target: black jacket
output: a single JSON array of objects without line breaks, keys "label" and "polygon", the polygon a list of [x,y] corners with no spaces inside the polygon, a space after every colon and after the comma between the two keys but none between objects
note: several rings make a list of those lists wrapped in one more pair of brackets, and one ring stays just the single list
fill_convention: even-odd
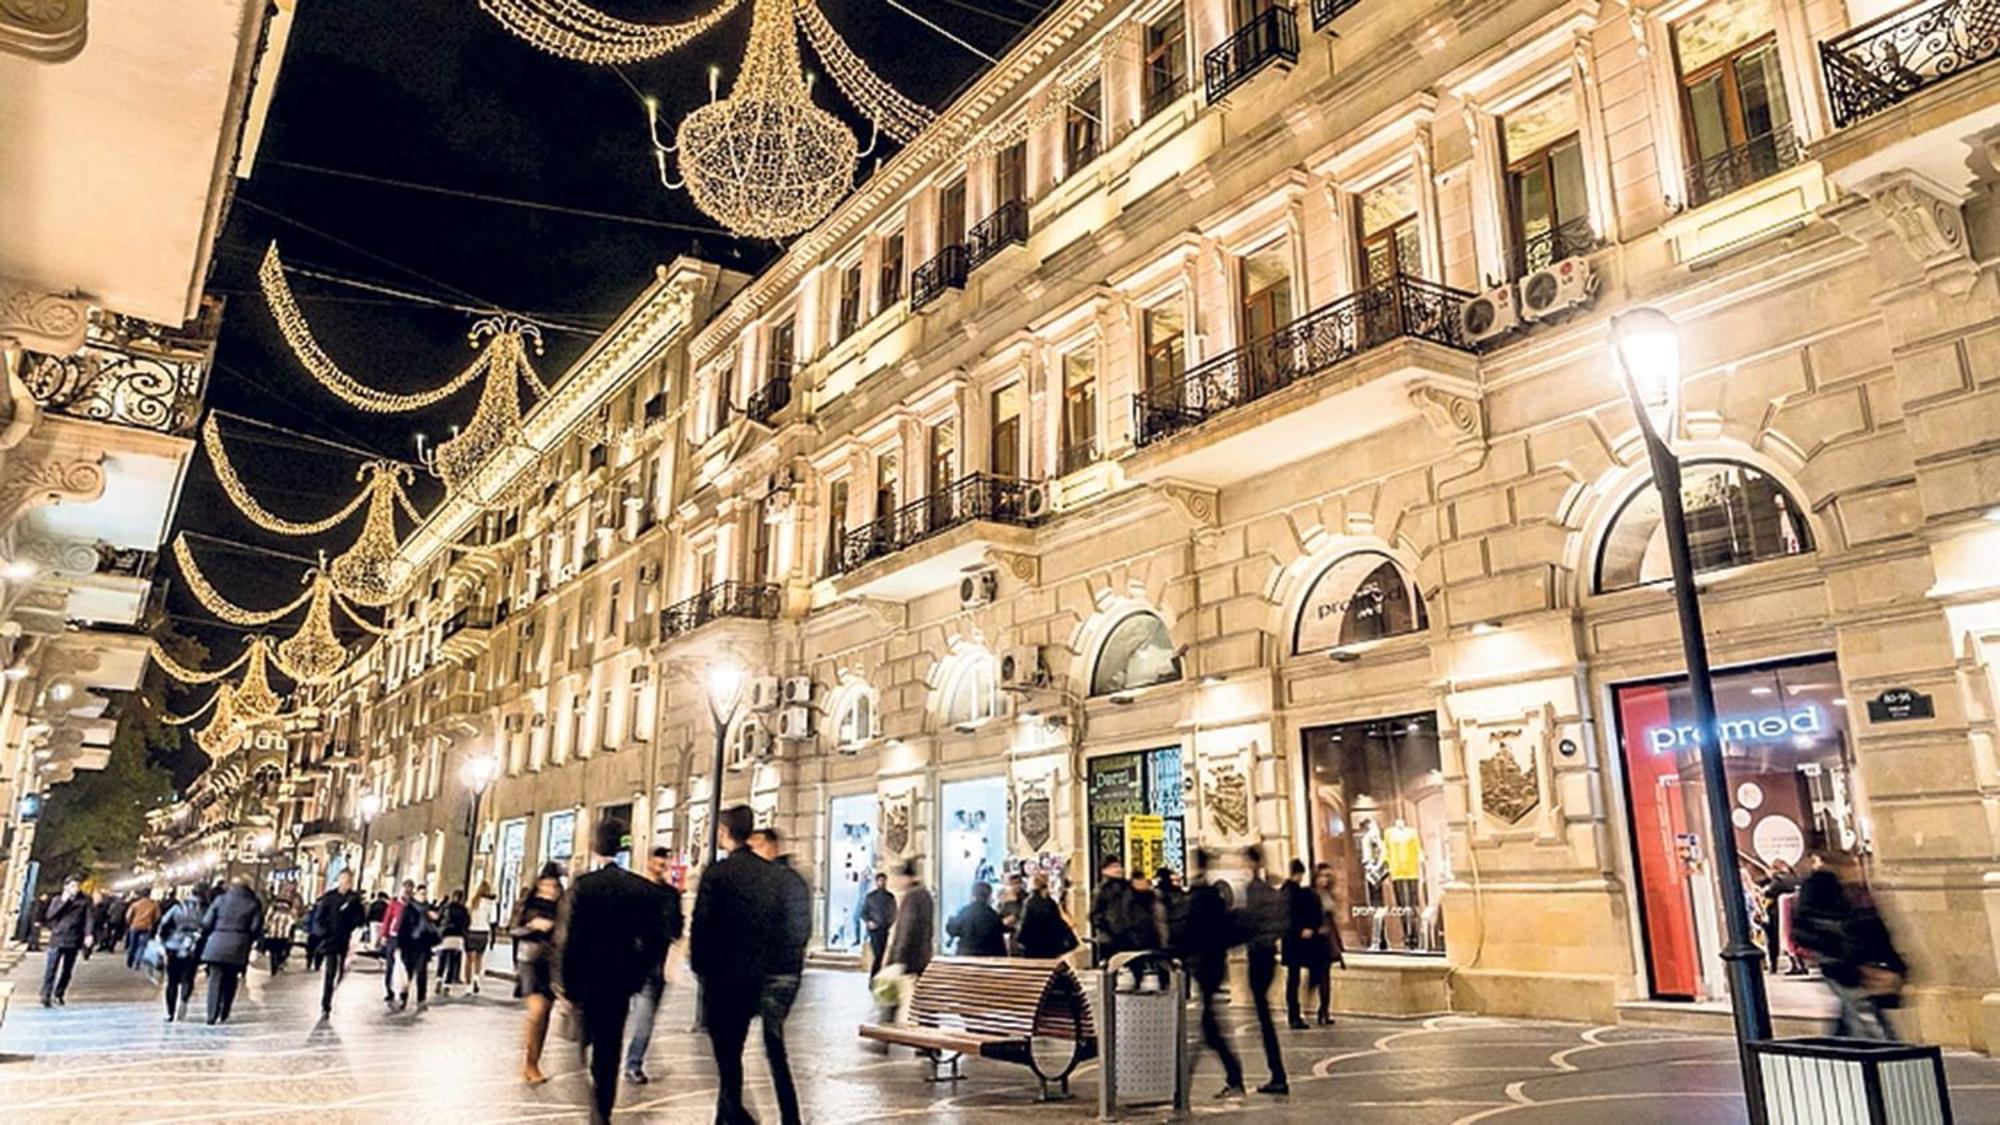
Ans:
[{"label": "black jacket", "polygon": [[810,940],[812,927],[812,891],[804,879],[782,857],[772,863],[785,877],[780,880],[783,927],[774,943],[770,972],[774,975],[797,975],[803,972],[806,946]]},{"label": "black jacket", "polygon": [[433,907],[429,904],[414,900],[404,900],[397,913],[392,937],[399,950],[421,950],[426,953],[437,944],[440,936],[433,919]]},{"label": "black jacket", "polygon": [[1032,894],[1022,903],[1021,917],[1016,936],[1016,948],[1020,957],[1050,959],[1060,957],[1077,947],[1078,942],[1056,902],[1046,894]]},{"label": "black jacket", "polygon": [[1132,892],[1130,882],[1123,878],[1109,878],[1100,884],[1093,898],[1090,920],[1093,938],[1098,946],[1098,958],[1100,963],[1114,954],[1132,948],[1124,944],[1132,923]]},{"label": "black jacket", "polygon": [[962,908],[946,925],[947,934],[956,939],[955,951],[958,956],[1006,957],[1005,931],[998,913],[989,904],[973,901]]},{"label": "black jacket", "polygon": [[95,919],[96,913],[89,898],[81,893],[68,899],[52,898],[43,909],[40,921],[49,929],[49,949],[81,949],[86,937],[95,937],[96,929]]},{"label": "black jacket", "polygon": [[247,886],[239,884],[231,887],[210,904],[203,918],[204,940],[201,953],[202,963],[246,967],[257,940],[261,937],[264,926],[264,906]]},{"label": "black jacket", "polygon": [[337,890],[329,890],[317,901],[308,917],[307,924],[308,932],[322,943],[322,947],[329,952],[344,952],[349,948],[353,931],[365,924],[365,912],[358,893],[350,891],[343,894]]},{"label": "black jacket", "polygon": [[896,906],[894,893],[882,888],[871,889],[863,901],[862,919],[871,940],[886,942],[895,918]]},{"label": "black jacket", "polygon": [[692,922],[690,964],[709,994],[727,1002],[753,1002],[779,958],[778,950],[788,931],[784,915],[789,888],[783,882],[797,877],[757,857],[746,847],[739,847],[722,860],[711,864],[700,876]]},{"label": "black jacket", "polygon": [[1282,889],[1286,903],[1287,923],[1282,942],[1285,964],[1311,968],[1330,963],[1330,952],[1325,933],[1326,919],[1324,910],[1317,894],[1310,888],[1288,882]]},{"label": "black jacket", "polygon": [[1211,991],[1220,986],[1226,971],[1229,948],[1243,942],[1246,935],[1233,914],[1218,884],[1202,881],[1194,884],[1187,893],[1186,941],[1179,954],[1189,962],[1191,972],[1204,989]]},{"label": "black jacket", "polygon": [[925,971],[933,957],[935,948],[934,934],[936,909],[934,897],[926,887],[919,884],[907,888],[899,898],[891,945],[885,956],[886,963],[900,965],[907,974],[917,975]]},{"label": "black jacket", "polygon": [[580,877],[563,903],[558,931],[562,993],[584,1009],[607,1004],[621,1009],[658,970],[668,945],[666,921],[657,885],[613,863]]}]

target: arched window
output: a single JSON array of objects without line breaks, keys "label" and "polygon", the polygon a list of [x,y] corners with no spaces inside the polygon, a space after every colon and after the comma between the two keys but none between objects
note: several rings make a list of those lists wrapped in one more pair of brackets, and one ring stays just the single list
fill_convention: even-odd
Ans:
[{"label": "arched window", "polygon": [[[1683,467],[1682,496],[1693,568],[1697,573],[1724,569],[1813,551],[1810,533],[1799,506],[1770,475],[1735,461],[1690,462]],[[1595,589],[1602,593],[1670,580],[1671,572],[1659,494],[1650,483],[1630,496],[1613,518],[1599,550]]]},{"label": "arched window", "polygon": [[1295,630],[1293,652],[1300,654],[1320,652],[1340,646],[1422,631],[1429,627],[1426,607],[1415,583],[1391,557],[1378,551],[1360,551],[1343,556],[1327,567],[1312,583],[1301,605]]},{"label": "arched window", "polygon": [[1155,613],[1137,612],[1122,618],[1110,629],[1091,674],[1090,693],[1093,697],[1180,680],[1182,675],[1179,659],[1164,622]]},{"label": "arched window", "polygon": [[997,674],[996,660],[984,650],[966,654],[958,660],[944,699],[943,719],[946,724],[955,726],[985,720],[998,714]]},{"label": "arched window", "polygon": [[875,706],[871,693],[863,686],[851,691],[839,713],[836,725],[837,746],[841,748],[852,748],[864,745],[875,737]]}]

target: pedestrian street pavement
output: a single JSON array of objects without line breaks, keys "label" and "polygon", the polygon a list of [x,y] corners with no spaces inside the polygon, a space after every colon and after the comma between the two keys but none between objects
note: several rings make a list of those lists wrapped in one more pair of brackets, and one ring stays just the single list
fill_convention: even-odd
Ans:
[{"label": "pedestrian street pavement", "polygon": [[[36,1001],[42,959],[33,954],[7,976],[18,988],[0,1034],[0,1125],[215,1122],[416,1123],[583,1121],[588,1091],[574,1045],[552,1037],[542,1065],[553,1079],[538,1089],[520,1083],[521,1011],[504,981],[491,981],[483,996],[434,1000],[427,1010],[389,1014],[372,964],[349,975],[328,1022],[317,1021],[318,978],[297,964],[275,978],[253,971],[230,1025],[165,1024],[158,994],[116,956],[81,962],[66,1008],[43,1010]],[[1217,1121],[1387,1123],[1402,1125],[1703,1125],[1744,1121],[1731,1040],[1686,1032],[1444,1015],[1423,1020],[1341,1019],[1334,1028],[1283,1033],[1292,1095],[1216,1102],[1221,1073],[1211,1056],[1196,1064],[1194,1114]],[[1097,1118],[1096,1068],[1079,1070],[1071,1102],[1038,1103],[1032,1074],[1003,1063],[969,1059],[961,1083],[928,1083],[925,1066],[905,1052],[877,1055],[858,1042],[853,1029],[869,1015],[864,978],[855,973],[812,970],[787,1028],[793,1064],[809,1123],[925,1122],[979,1125],[1020,1122],[1082,1123]],[[713,1118],[714,1071],[705,1038],[691,1032],[693,987],[678,982],[663,1007],[649,1057],[652,1084],[620,1089],[618,1120],[696,1124]],[[1947,1056],[1958,1121],[2000,1123],[2000,1063],[1963,1053]],[[760,1121],[778,1121],[755,1032],[749,1054],[748,1098]],[[1265,1078],[1254,1024],[1242,1008],[1232,1011],[1232,1031],[1253,1085]],[[1160,1122],[1167,1114],[1145,1110],[1128,1119]]]}]

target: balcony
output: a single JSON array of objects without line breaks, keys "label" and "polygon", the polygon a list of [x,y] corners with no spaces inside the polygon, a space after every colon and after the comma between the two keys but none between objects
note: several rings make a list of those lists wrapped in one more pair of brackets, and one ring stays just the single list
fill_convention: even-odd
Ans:
[{"label": "balcony", "polygon": [[343,818],[317,818],[298,823],[298,844],[303,847],[312,847],[348,843],[348,821]]},{"label": "balcony", "polygon": [[1206,361],[1178,380],[1141,391],[1134,398],[1135,452],[1126,458],[1127,477],[1149,481],[1178,477],[1209,485],[1231,484],[1421,416],[1435,417],[1462,432],[1452,439],[1484,442],[1477,404],[1477,360],[1459,325],[1458,310],[1469,295],[1419,278],[1399,276],[1327,304],[1274,333]]},{"label": "balcony", "polygon": [[919,311],[940,299],[948,289],[964,289],[969,271],[967,248],[962,245],[945,246],[935,257],[910,272],[910,307],[912,312]]},{"label": "balcony", "polygon": [[695,595],[662,610],[659,616],[659,637],[663,643],[692,632],[712,622],[729,618],[767,621],[777,619],[782,607],[782,590],[776,584],[755,584],[729,580],[712,585]]},{"label": "balcony", "polygon": [[1030,551],[1039,515],[1031,514],[1031,494],[1039,487],[1032,482],[972,472],[939,492],[909,503],[844,535],[835,564],[835,585],[841,596],[875,596],[904,599],[942,588],[957,581],[966,567],[982,562],[989,548]]},{"label": "balcony", "polygon": [[1598,249],[1602,242],[1585,217],[1552,226],[1518,241],[1513,248],[1514,278],[1526,278],[1529,274],[1548,268],[1557,262],[1586,255]]},{"label": "balcony", "polygon": [[1803,147],[1796,135],[1788,130],[1763,134],[1693,164],[1688,168],[1686,180],[1687,203],[1691,207],[1700,207],[1742,189],[1755,185],[1799,164],[1804,157]]},{"label": "balcony", "polygon": [[778,414],[790,404],[792,397],[792,386],[788,364],[782,372],[774,372],[764,385],[748,397],[745,407],[745,414],[752,422],[769,427]]},{"label": "balcony", "polygon": [[459,609],[446,619],[440,629],[440,653],[443,658],[463,662],[469,662],[485,651],[489,643],[492,629],[499,623],[499,616],[494,609],[467,606]]},{"label": "balcony", "polygon": [[991,214],[972,227],[967,238],[967,271],[977,269],[1009,247],[1025,245],[1029,231],[1027,204],[1019,200],[1012,200],[1002,204]]},{"label": "balcony", "polygon": [[1163,81],[1156,81],[1149,75],[1149,86],[1145,95],[1142,120],[1149,120],[1163,112],[1189,91],[1189,78],[1185,73]]},{"label": "balcony", "polygon": [[1267,67],[1275,64],[1287,69],[1298,61],[1299,43],[1296,15],[1289,7],[1273,6],[1259,13],[1218,46],[1209,51],[1204,59],[1204,83],[1208,102],[1215,103],[1248,82]]},{"label": "balcony", "polygon": [[30,395],[46,412],[178,436],[192,432],[204,398],[206,369],[215,346],[211,318],[206,312],[187,333],[175,332],[139,320],[107,314],[93,314],[82,349],[69,356],[27,355],[20,376]]},{"label": "balcony", "polygon": [[2000,7],[1991,0],[1925,0],[1861,25],[1819,45],[1829,103],[1835,127],[1843,128],[1900,104],[1928,88],[2000,57]]},{"label": "balcony", "polygon": [[1358,6],[1360,0],[1312,0],[1312,25],[1315,32],[1321,31],[1342,15]]}]

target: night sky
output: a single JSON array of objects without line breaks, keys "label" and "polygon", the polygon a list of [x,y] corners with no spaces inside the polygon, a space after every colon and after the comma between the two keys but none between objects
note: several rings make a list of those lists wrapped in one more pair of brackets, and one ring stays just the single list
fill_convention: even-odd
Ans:
[{"label": "night sky", "polygon": [[[375,415],[358,411],[324,391],[299,367],[276,330],[254,280],[265,245],[275,237],[292,274],[291,285],[321,344],[350,375],[386,390],[409,391],[439,384],[473,358],[465,333],[478,317],[299,274],[302,268],[551,322],[537,369],[552,380],[648,282],[654,266],[686,252],[753,274],[777,256],[778,244],[734,239],[658,179],[638,90],[661,100],[663,135],[708,95],[708,68],[720,63],[725,90],[747,39],[750,3],[700,39],[661,60],[616,71],[552,57],[513,37],[469,0],[315,0],[300,5],[251,179],[240,182],[218,248],[209,290],[229,302],[208,393],[241,474],[265,507],[293,519],[318,519],[354,495],[359,458],[227,417],[246,416],[389,456],[414,460],[414,433],[440,434],[472,412],[477,383],[421,415]],[[829,17],[860,55],[906,94],[939,107],[987,64],[882,0],[822,0]],[[180,503],[176,528],[299,555],[343,550],[359,529],[359,515],[319,540],[281,537],[258,529],[235,512],[198,452]],[[298,596],[301,565],[194,538],[191,543],[211,580],[242,606],[265,609]],[[1049,4],[1031,0],[904,0],[907,6],[996,56]],[[244,630],[213,621],[166,563],[168,606],[178,628],[202,638],[219,662],[239,653]],[[606,0],[612,14],[655,23],[688,18],[707,6],[685,0]],[[815,101],[847,117],[865,146],[869,130],[822,80]],[[440,492],[421,474],[413,495],[426,510]],[[471,198],[463,192],[552,205],[538,209]],[[448,189],[452,194],[386,184],[381,179]],[[273,626],[274,637],[289,633],[297,618]],[[177,702],[198,706],[206,687]]]}]

